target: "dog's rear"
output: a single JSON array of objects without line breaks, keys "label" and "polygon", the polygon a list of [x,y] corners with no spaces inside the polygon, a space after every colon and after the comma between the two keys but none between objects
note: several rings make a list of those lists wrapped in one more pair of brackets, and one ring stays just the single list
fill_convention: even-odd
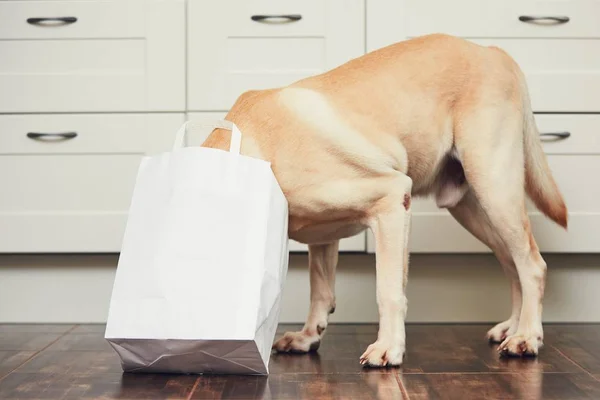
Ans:
[{"label": "dog's rear", "polygon": [[[504,58],[511,71],[514,75],[520,96],[520,107],[522,114],[523,169],[525,174],[524,187],[528,196],[542,213],[562,227],[566,229],[568,222],[568,212],[562,195],[553,177],[543,150],[538,130],[535,121],[525,77],[518,66],[506,52],[494,47],[486,49],[496,53],[500,58]],[[466,193],[469,187],[469,183],[465,177],[464,172],[456,146],[460,140],[455,134],[455,143],[443,162],[436,180],[435,197],[440,208],[452,208],[459,202]],[[519,118],[518,114],[512,113],[506,118]],[[462,124],[461,118],[458,116],[458,125]],[[473,152],[477,152],[477,149],[469,149]],[[462,108],[460,112],[465,112]]]}]

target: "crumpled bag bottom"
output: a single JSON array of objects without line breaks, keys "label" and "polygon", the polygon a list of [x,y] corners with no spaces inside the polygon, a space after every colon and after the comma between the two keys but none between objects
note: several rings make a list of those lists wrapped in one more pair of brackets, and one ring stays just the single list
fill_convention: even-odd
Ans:
[{"label": "crumpled bag bottom", "polygon": [[188,340],[158,339],[126,339],[106,338],[121,358],[122,367],[125,372],[165,373],[202,374],[231,374],[254,375],[267,375],[268,371],[262,359],[255,340]]}]

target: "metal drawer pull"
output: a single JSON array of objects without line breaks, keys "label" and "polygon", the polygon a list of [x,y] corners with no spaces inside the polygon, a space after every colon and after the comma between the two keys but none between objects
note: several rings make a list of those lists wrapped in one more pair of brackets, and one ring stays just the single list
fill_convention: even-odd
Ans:
[{"label": "metal drawer pull", "polygon": [[519,16],[519,20],[523,22],[529,22],[536,23],[540,22],[543,23],[560,24],[568,23],[571,19],[567,16]]},{"label": "metal drawer pull", "polygon": [[29,132],[27,134],[28,138],[36,140],[49,141],[49,140],[54,141],[60,141],[72,139],[78,136],[76,132],[49,133]]},{"label": "metal drawer pull", "polygon": [[[77,21],[77,17],[35,17],[33,18],[28,18],[27,23],[34,25],[43,25],[47,26],[56,25],[63,25],[72,24]],[[47,23],[55,23],[53,24],[45,24]]]},{"label": "metal drawer pull", "polygon": [[302,19],[302,16],[298,14],[292,14],[288,15],[254,15],[250,17],[254,21],[264,23],[270,23],[274,24],[279,23],[289,23],[298,21]]},{"label": "metal drawer pull", "polygon": [[559,140],[563,140],[569,138],[571,135],[571,133],[567,131],[563,132],[557,132],[541,133],[540,136],[542,141]]}]

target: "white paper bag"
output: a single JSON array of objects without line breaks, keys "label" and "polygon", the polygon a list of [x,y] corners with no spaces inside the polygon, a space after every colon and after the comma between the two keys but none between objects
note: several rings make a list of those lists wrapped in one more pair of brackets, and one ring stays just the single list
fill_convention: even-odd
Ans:
[{"label": "white paper bag", "polygon": [[177,132],[173,152],[145,158],[141,162],[134,191],[113,290],[105,336],[121,358],[124,371],[160,372],[267,374],[269,357],[278,320],[281,294],[288,267],[287,203],[268,162],[240,155],[241,132],[228,121],[217,121],[210,128],[233,129],[230,152],[202,147],[183,148],[185,131],[195,126],[186,124]]}]

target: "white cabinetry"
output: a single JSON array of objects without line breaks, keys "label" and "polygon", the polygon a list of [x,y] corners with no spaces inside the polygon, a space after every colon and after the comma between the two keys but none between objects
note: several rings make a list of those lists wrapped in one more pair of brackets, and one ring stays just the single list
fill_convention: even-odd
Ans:
[{"label": "white cabinetry", "polygon": [[133,187],[141,156],[166,150],[173,142],[173,134],[183,122],[183,113],[174,114],[138,114],[6,115],[0,116],[0,180],[3,186],[3,193],[0,197],[0,252],[18,253],[29,252],[119,252]]},{"label": "white cabinetry", "polygon": [[174,133],[185,119],[185,0],[107,0],[59,1],[0,1],[0,143],[0,252],[11,253],[38,252],[119,252],[131,195],[140,159],[143,155],[168,149]]},{"label": "white cabinetry", "polygon": [[0,2],[0,92],[0,113],[171,111],[182,111],[185,107],[185,31],[183,23],[185,15],[185,1],[129,0],[94,1],[12,1]]},{"label": "white cabinetry", "polygon": [[[600,252],[600,181],[594,177],[600,172],[600,72],[600,2],[593,0],[458,1],[428,0],[220,0],[40,0],[0,1],[0,117],[0,183],[4,186],[0,204],[0,252],[118,252],[130,195],[141,155],[168,149],[176,129],[185,120],[224,115],[242,91],[280,86],[330,69],[376,48],[423,34],[443,31],[485,45],[496,45],[508,51],[522,67],[528,79],[536,118],[543,133],[570,131],[570,138],[543,144],[570,211],[570,230],[565,233],[532,210],[533,229],[543,251],[570,252]],[[425,200],[414,200],[411,250],[418,252],[476,252],[487,251],[446,213]],[[341,241],[341,251],[373,250],[373,242],[363,234]],[[291,250],[306,250],[305,246],[292,242]],[[189,144],[199,144],[200,137],[189,137]]]},{"label": "white cabinetry", "polygon": [[363,54],[365,49],[364,0],[308,0],[302,1],[280,0],[223,0],[218,2],[190,0],[188,7],[188,109],[196,111],[228,110],[242,92],[252,89],[264,89],[286,85],[300,79],[326,71]]}]

